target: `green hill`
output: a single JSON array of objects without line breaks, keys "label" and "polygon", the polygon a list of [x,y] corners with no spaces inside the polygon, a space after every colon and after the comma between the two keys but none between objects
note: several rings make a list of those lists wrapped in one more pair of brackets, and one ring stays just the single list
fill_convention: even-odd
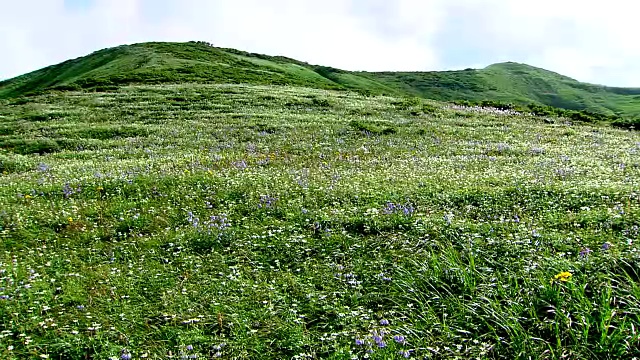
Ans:
[{"label": "green hill", "polygon": [[84,57],[71,60],[55,65],[0,83],[0,98],[14,97],[45,90],[54,89],[64,90],[86,88],[99,88],[135,83],[157,84],[162,83],[239,83],[262,84],[288,84],[322,88],[337,88],[336,84],[291,59],[271,57],[262,58],[230,49],[220,49],[198,43],[144,43],[101,50]]},{"label": "green hill", "polygon": [[367,74],[362,75],[390,84],[416,96],[448,101],[457,100],[483,101],[488,100],[526,104],[540,104],[567,109],[587,111],[612,115],[640,115],[640,88],[616,88],[584,83],[550,71],[523,64],[508,62],[491,65],[483,69],[469,69],[458,71],[432,72],[387,72]]},{"label": "green hill", "polygon": [[347,89],[369,94],[385,94],[399,96],[413,96],[448,101],[465,100],[475,102],[494,101],[518,104],[536,104],[574,110],[583,110],[595,113],[633,117],[640,116],[640,88],[617,88],[583,83],[550,71],[518,63],[499,63],[480,69],[434,72],[353,72],[322,66],[316,66],[288,58],[249,53],[232,49],[217,48],[202,42],[183,43],[146,43],[122,46],[101,50],[86,56],[55,65],[12,79],[0,82],[0,98],[12,98],[49,90],[70,90],[93,89],[98,91],[134,83],[154,84],[167,83],[237,83],[264,85],[292,85],[323,89]]}]

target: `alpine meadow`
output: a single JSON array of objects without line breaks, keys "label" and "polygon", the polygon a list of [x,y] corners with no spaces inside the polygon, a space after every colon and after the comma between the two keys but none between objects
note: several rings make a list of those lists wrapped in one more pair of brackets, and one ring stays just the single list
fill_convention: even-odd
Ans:
[{"label": "alpine meadow", "polygon": [[200,42],[183,43],[146,43],[107,49],[5,81],[0,86],[0,359],[640,359],[640,134],[634,129],[640,120],[640,89],[613,88],[588,84],[524,64],[506,63],[454,72],[386,73],[350,72],[288,59],[219,48]]}]

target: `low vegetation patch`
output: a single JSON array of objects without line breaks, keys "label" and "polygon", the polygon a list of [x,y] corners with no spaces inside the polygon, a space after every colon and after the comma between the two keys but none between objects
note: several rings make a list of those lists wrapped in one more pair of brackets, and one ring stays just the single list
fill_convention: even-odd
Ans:
[{"label": "low vegetation patch", "polygon": [[397,133],[397,128],[394,126],[385,126],[384,124],[380,124],[372,122],[360,120],[352,120],[349,124],[353,129],[358,131],[364,134],[373,135],[388,135]]},{"label": "low vegetation patch", "polygon": [[19,154],[25,155],[30,154],[41,154],[39,155],[60,151],[60,146],[55,140],[47,139],[8,139],[4,140],[0,140],[0,148]]},{"label": "low vegetation patch", "polygon": [[88,139],[107,140],[119,138],[125,138],[144,137],[148,136],[151,132],[149,128],[137,126],[109,125],[96,125],[90,126],[84,125],[86,126],[76,126],[76,128],[70,130],[60,131],[58,134],[65,137],[83,139]]}]

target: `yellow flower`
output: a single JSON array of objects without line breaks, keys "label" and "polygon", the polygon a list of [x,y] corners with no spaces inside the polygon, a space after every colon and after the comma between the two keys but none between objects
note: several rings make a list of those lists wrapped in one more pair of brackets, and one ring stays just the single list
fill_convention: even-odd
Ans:
[{"label": "yellow flower", "polygon": [[73,218],[72,217],[68,217],[68,221],[69,223],[73,223]]},{"label": "yellow flower", "polygon": [[551,280],[553,281],[554,280],[563,282],[567,282],[572,276],[573,275],[569,272],[565,271],[566,272],[562,272],[554,276],[555,277]]},{"label": "yellow flower", "polygon": [[28,200],[28,199],[32,199],[32,196],[27,194],[27,195],[24,196],[24,198]]},{"label": "yellow flower", "polygon": [[101,186],[99,186],[95,189],[99,192],[100,192],[104,190],[105,189]]}]

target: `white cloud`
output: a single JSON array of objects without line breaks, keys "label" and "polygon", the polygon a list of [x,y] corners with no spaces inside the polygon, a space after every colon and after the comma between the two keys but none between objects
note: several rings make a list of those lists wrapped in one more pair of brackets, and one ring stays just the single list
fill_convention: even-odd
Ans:
[{"label": "white cloud", "polygon": [[[0,24],[0,32],[15,35],[0,40],[0,53],[6,54],[0,61],[0,79],[13,76],[106,47],[145,41],[170,41],[209,40],[217,45],[270,54],[287,56],[314,63],[348,69],[377,70],[424,69],[434,67],[436,58],[429,46],[411,36],[389,39],[368,31],[357,15],[351,13],[347,1],[329,0],[325,2],[280,0],[266,2],[258,0],[217,1],[195,0],[176,1],[122,0],[96,0],[90,9],[83,12],[66,10],[62,0],[53,0],[40,7],[41,1],[27,0],[20,3],[6,1],[0,8],[4,14],[9,14],[8,21]],[[166,10],[156,8],[164,5]]]},{"label": "white cloud", "polygon": [[218,45],[274,55],[284,55],[312,63],[354,70],[427,70],[469,67],[475,65],[510,60],[530,63],[585,81],[615,85],[640,85],[640,47],[636,46],[635,16],[640,8],[633,0],[610,0],[603,2],[568,0],[394,0],[210,0],[92,0],[92,5],[84,10],[71,11],[64,6],[64,0],[0,0],[0,13],[4,14],[0,27],[0,78],[6,78],[110,46],[145,41],[172,41],[205,40]]},{"label": "white cloud", "polygon": [[191,38],[207,40],[219,46],[239,48],[250,51],[290,57],[313,63],[355,70],[425,68],[435,66],[435,57],[430,47],[417,41],[414,37],[388,39],[368,31],[361,18],[351,12],[348,2],[339,0],[313,1],[298,1],[284,0],[268,1],[254,0],[216,1],[210,2],[195,0],[182,1],[183,6],[174,9],[178,14],[165,22],[191,35]]},{"label": "white cloud", "polygon": [[[640,47],[634,45],[637,35],[635,18],[640,8],[640,4],[632,0],[609,0],[605,2],[568,0],[548,0],[526,1],[496,0],[477,1],[469,0],[456,0],[448,3],[447,24],[455,23],[459,28],[456,32],[459,37],[450,40],[465,48],[473,48],[474,53],[491,54],[492,61],[514,60],[549,69],[585,81],[615,85],[640,86]],[[470,62],[477,62],[471,50],[467,55]],[[440,55],[447,50],[439,48]]]}]

